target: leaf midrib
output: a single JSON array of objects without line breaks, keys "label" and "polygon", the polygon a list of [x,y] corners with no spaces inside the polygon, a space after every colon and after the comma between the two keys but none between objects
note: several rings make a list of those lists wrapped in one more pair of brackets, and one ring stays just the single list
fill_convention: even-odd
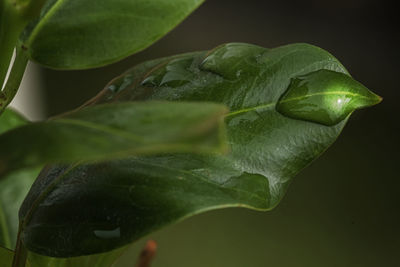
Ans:
[{"label": "leaf midrib", "polygon": [[43,22],[47,20],[47,18],[52,16],[52,14],[56,12],[56,10],[60,8],[65,1],[63,0],[58,0],[53,4],[43,17],[40,18],[40,20],[36,26],[35,24],[34,30],[31,32],[29,37],[26,43],[26,45],[29,49],[29,47],[32,42],[36,37],[37,33],[43,26]]},{"label": "leaf midrib", "polygon": [[133,134],[127,131],[120,130],[115,128],[92,122],[74,119],[58,119],[54,122],[65,124],[74,125],[79,126],[97,131],[103,132],[108,134],[117,136],[125,138],[135,142],[146,143],[145,139],[140,136],[136,135]]},{"label": "leaf midrib", "polygon": [[[368,98],[369,97],[358,94],[345,91],[331,91],[329,92],[319,92],[305,95],[297,97],[294,97],[282,100],[281,103],[285,103],[299,100],[315,96],[326,95],[346,95],[356,97],[364,98]],[[241,109],[228,113],[225,117],[233,116],[258,109],[264,108],[268,108],[276,105],[279,101],[274,101],[272,102],[252,107]]]}]

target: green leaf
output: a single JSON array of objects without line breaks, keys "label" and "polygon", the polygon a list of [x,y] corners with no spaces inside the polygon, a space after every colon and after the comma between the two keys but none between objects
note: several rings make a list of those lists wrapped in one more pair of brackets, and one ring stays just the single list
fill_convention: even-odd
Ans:
[{"label": "green leaf", "polygon": [[33,123],[8,131],[0,136],[0,175],[16,169],[38,166],[51,162],[61,162],[77,160],[89,161],[119,158],[129,155],[139,155],[169,152],[221,152],[225,150],[222,117],[228,110],[222,105],[207,103],[181,103],[163,102],[139,103],[130,102],[126,103],[105,104],[89,107],[43,122]]},{"label": "green leaf", "polygon": [[69,258],[55,258],[43,256],[32,252],[28,253],[28,260],[31,267],[113,267],[117,266],[117,264],[121,256],[129,251],[130,246],[125,246],[125,247],[108,252],[107,253],[95,254],[89,256],[85,256]]},{"label": "green leaf", "polygon": [[[10,250],[1,246],[0,247],[0,259],[1,267],[11,267],[12,265],[14,255],[14,251],[12,250]],[[32,266],[28,261],[25,266],[26,267],[32,267]],[[39,267],[38,265],[37,267]]]},{"label": "green leaf", "polygon": [[201,4],[204,0],[82,0],[78,1],[72,0],[49,0],[43,9],[40,18],[34,23],[28,27],[23,37],[23,43],[30,58],[38,63],[52,68],[63,69],[83,69],[97,67],[112,63],[144,49],[159,39],[171,30]]},{"label": "green leaf", "polygon": [[0,134],[1,134],[11,129],[27,124],[28,122],[23,116],[16,112],[11,109],[6,109],[0,117]]},{"label": "green leaf", "polygon": [[14,253],[12,250],[7,249],[0,246],[0,259],[1,267],[11,267],[13,259]]},{"label": "green leaf", "polygon": [[[0,180],[0,245],[13,250],[15,246],[18,229],[18,211],[21,204],[34,180],[40,171],[37,169],[24,170],[26,171],[14,172]],[[27,121],[18,113],[10,109],[6,109],[0,117],[0,133],[6,132],[14,128],[27,124]],[[1,145],[1,150],[5,149]]]},{"label": "green leaf", "polygon": [[[41,173],[21,208],[20,219],[24,221],[23,239],[28,248],[38,253],[61,257],[89,254],[112,249],[136,240],[148,233],[169,224],[208,210],[230,207],[244,207],[257,210],[270,210],[278,204],[294,176],[327,149],[336,139],[345,125],[347,118],[331,126],[299,119],[283,115],[274,108],[295,79],[322,69],[342,73],[350,78],[344,67],[329,53],[319,48],[305,44],[297,44],[268,49],[252,45],[235,43],[223,45],[209,52],[199,52],[147,62],[129,71],[110,83],[103,92],[93,99],[92,104],[113,101],[149,100],[214,101],[227,105],[231,111],[225,118],[231,153],[227,155],[170,154],[132,158],[95,164],[79,164],[64,166],[50,166]],[[362,86],[360,94],[368,95]],[[325,103],[314,101],[323,108]],[[346,87],[341,90],[353,90]]]},{"label": "green leaf", "polygon": [[18,211],[32,184],[39,173],[40,169],[38,168],[34,168],[21,171],[13,172],[0,180],[0,245],[10,249],[14,249],[18,231]]}]

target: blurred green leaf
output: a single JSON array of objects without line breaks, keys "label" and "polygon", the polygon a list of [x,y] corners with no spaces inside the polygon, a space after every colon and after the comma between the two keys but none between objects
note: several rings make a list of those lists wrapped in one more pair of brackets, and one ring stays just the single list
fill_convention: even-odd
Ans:
[{"label": "blurred green leaf", "polygon": [[0,259],[1,267],[11,267],[13,259],[14,252],[11,250],[4,248],[0,246]]},{"label": "blurred green leaf", "polygon": [[63,69],[83,69],[97,67],[112,63],[144,49],[159,39],[172,29],[201,4],[204,0],[82,0],[78,1],[70,0],[49,0],[43,9],[40,18],[27,28],[22,39],[27,52],[30,58],[38,63],[52,68]]},{"label": "blurred green leaf", "polygon": [[0,116],[0,134],[2,134],[7,131],[17,127],[20,126],[27,124],[28,122],[22,115],[11,109],[6,109]]},{"label": "blurred green leaf", "polygon": [[170,152],[221,152],[226,149],[223,131],[223,115],[228,111],[223,105],[207,103],[176,103],[159,101],[144,103],[136,102],[107,104],[84,108],[44,122],[33,123],[8,131],[0,136],[0,175],[17,169],[41,165],[51,162],[61,162],[77,160],[91,161],[118,158],[130,155],[139,155]]},{"label": "blurred green leaf", "polygon": [[[14,251],[12,250],[7,249],[1,246],[0,247],[0,259],[1,267],[11,267],[12,265],[14,255]],[[28,262],[27,261],[25,267],[32,267],[32,265]],[[37,267],[39,267],[38,265]]]},{"label": "blurred green leaf", "polygon": [[130,246],[126,246],[121,248],[107,252],[108,253],[94,254],[89,256],[85,256],[68,258],[55,258],[44,256],[30,252],[29,251],[28,258],[31,267],[116,267],[119,260],[121,256],[129,250]]},{"label": "blurred green leaf", "polygon": [[32,184],[39,173],[40,168],[33,168],[25,170],[13,172],[0,180],[0,245],[12,249],[15,247],[18,230],[18,211]]},{"label": "blurred green leaf", "polygon": [[[19,172],[15,172],[0,180],[0,245],[12,250],[15,246],[18,229],[18,211],[21,204],[34,180],[37,176],[39,172],[38,168]],[[27,124],[27,120],[23,118],[20,114],[10,109],[6,109],[0,117],[0,133],[6,132],[14,128]],[[1,150],[5,149],[1,145]]]},{"label": "blurred green leaf", "polygon": [[[198,52],[151,61],[135,67],[113,81],[89,103],[95,104],[113,101],[150,100],[213,101],[227,105],[231,111],[225,118],[231,153],[227,155],[170,154],[132,158],[95,164],[52,165],[47,168],[40,174],[21,208],[20,219],[25,221],[23,240],[29,249],[42,254],[63,257],[82,255],[105,251],[127,244],[161,227],[207,210],[230,207],[244,207],[257,210],[270,210],[279,203],[293,177],[322,153],[335,141],[345,125],[347,118],[331,126],[309,121],[309,117],[300,120],[291,116],[284,116],[275,109],[276,105],[288,89],[293,79],[323,69],[348,75],[344,67],[329,53],[319,48],[305,44],[297,44],[268,49],[252,45],[232,43],[220,46],[209,52]],[[316,101],[316,105],[326,107],[327,103]]]}]

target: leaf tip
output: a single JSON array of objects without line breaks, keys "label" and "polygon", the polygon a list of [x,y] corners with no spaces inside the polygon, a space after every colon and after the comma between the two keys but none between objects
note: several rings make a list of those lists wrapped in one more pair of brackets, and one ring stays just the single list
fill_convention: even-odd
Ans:
[{"label": "leaf tip", "polygon": [[382,98],[371,91],[348,75],[343,73],[323,69],[311,73],[293,78],[287,90],[281,97],[276,106],[276,110],[280,113],[290,118],[310,121],[329,126],[335,125],[343,120],[355,110],[375,105],[381,102]]}]

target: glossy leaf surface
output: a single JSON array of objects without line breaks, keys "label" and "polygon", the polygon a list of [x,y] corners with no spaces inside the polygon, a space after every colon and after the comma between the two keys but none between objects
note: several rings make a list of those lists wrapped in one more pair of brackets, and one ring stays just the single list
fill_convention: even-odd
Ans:
[{"label": "glossy leaf surface", "polygon": [[[225,118],[231,152],[227,155],[214,155],[172,154],[132,158],[95,164],[80,164],[64,166],[50,166],[43,171],[32,188],[20,211],[20,217],[24,222],[23,240],[30,249],[39,253],[61,257],[88,254],[111,249],[133,241],[165,225],[208,210],[229,207],[244,207],[259,210],[270,210],[278,204],[293,177],[328,148],[334,142],[346,123],[345,119],[331,126],[310,122],[311,118],[295,119],[276,111],[276,105],[288,89],[293,79],[324,69],[348,75],[343,66],[329,53],[319,48],[304,44],[296,44],[270,49],[247,44],[226,44],[208,52],[193,53],[146,62],[130,70],[112,82],[97,96],[92,100],[91,104],[113,101],[149,100],[214,101],[227,105],[231,111]],[[49,236],[45,241],[41,236]],[[315,102],[322,106],[327,104]]]},{"label": "glossy leaf surface", "polygon": [[101,66],[112,63],[139,51],[147,47],[156,41],[172,29],[202,3],[202,0],[81,0],[49,0],[43,9],[40,17],[36,22],[29,26],[23,36],[23,43],[30,58],[38,63],[52,68],[65,69],[83,69]]},{"label": "glossy leaf surface", "polygon": [[[0,135],[0,175],[16,169],[41,165],[51,162],[61,162],[77,160],[100,160],[123,157],[129,155],[138,155],[168,152],[209,152],[222,151],[226,148],[224,142],[222,117],[227,111],[223,105],[199,103],[174,103],[163,101],[165,102],[139,103],[134,102],[99,105],[82,109],[44,122],[34,123],[19,127]],[[28,140],[22,146],[21,140]]]}]

